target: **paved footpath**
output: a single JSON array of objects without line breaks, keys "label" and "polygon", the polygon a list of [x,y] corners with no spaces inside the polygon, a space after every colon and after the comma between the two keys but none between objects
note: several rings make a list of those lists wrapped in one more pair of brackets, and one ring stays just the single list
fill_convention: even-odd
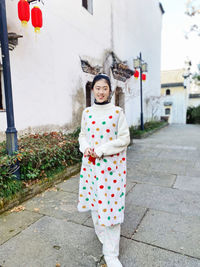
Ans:
[{"label": "paved footpath", "polygon": [[[172,125],[159,131],[146,139],[134,140],[134,145],[128,148],[128,178],[125,217],[125,221],[122,227],[120,249],[120,258],[124,267],[195,267],[200,266],[200,126],[186,125]],[[78,189],[78,175],[68,180],[22,204],[26,208],[22,212],[9,212],[0,216],[0,266],[5,267],[91,267],[100,266],[102,261],[101,245],[95,236],[89,213],[78,213],[76,208]]]}]

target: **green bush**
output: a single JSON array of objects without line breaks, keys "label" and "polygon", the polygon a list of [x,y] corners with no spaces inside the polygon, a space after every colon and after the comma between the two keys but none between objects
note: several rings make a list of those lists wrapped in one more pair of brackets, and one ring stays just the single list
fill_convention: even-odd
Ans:
[{"label": "green bush", "polygon": [[164,124],[166,123],[163,121],[148,121],[150,122],[145,122],[144,125],[144,131],[142,131],[140,126],[132,126],[129,128],[130,132],[130,135],[131,139],[141,137],[144,132],[148,132],[154,129],[158,128]]},{"label": "green bush", "polygon": [[[22,189],[24,182],[28,182],[45,178],[58,169],[61,170],[68,166],[72,165],[81,161],[81,154],[79,150],[78,137],[80,130],[81,129],[77,129],[74,133],[66,135],[59,132],[55,132],[40,134],[34,134],[22,137],[18,142],[19,149],[16,154],[12,156],[8,156],[6,153],[6,146],[5,142],[0,144],[0,197],[7,197],[13,194]],[[21,181],[17,181],[14,176],[14,166],[18,161],[20,166]]]},{"label": "green bush", "polygon": [[200,105],[196,107],[189,107],[187,110],[187,123],[194,124],[200,124]]}]

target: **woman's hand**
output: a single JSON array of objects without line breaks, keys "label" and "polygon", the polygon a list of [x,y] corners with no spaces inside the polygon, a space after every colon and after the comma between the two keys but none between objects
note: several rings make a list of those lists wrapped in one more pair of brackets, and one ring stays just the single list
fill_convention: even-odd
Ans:
[{"label": "woman's hand", "polygon": [[92,149],[90,148],[86,148],[84,154],[85,158],[86,156],[90,156],[91,154]]},{"label": "woman's hand", "polygon": [[94,151],[94,149],[92,150],[90,155],[94,158],[100,158],[98,156]]}]

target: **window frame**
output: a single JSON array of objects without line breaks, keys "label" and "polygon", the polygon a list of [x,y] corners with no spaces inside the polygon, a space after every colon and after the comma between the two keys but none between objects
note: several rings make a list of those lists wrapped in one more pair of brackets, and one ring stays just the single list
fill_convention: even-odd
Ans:
[{"label": "window frame", "polygon": [[171,109],[169,108],[165,108],[165,115],[170,115],[171,113]]}]

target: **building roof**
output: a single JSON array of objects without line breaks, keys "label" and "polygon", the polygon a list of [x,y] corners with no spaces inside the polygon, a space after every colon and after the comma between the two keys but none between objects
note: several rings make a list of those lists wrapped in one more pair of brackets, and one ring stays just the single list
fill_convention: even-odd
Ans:
[{"label": "building roof", "polygon": [[184,69],[177,69],[175,70],[170,70],[162,71],[161,74],[161,82],[162,86],[164,84],[178,84],[180,86],[182,85],[183,87],[184,79],[183,77]]}]

